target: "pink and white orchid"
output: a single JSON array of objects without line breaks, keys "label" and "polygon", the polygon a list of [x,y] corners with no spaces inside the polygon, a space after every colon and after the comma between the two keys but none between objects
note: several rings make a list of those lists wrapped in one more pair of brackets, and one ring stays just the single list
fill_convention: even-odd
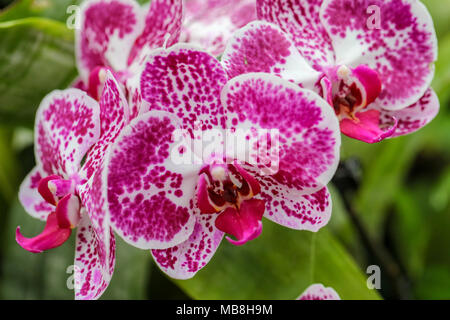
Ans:
[{"label": "pink and white orchid", "polygon": [[337,293],[333,288],[329,287],[324,287],[324,285],[320,284],[313,284],[306,289],[297,299],[298,300],[341,300],[340,296]]},{"label": "pink and white orchid", "polygon": [[[184,279],[194,276],[213,256],[225,233],[233,236],[226,238],[233,244],[240,245],[259,236],[262,230],[262,217],[293,229],[315,231],[327,224],[331,214],[331,199],[326,186],[336,169],[339,157],[340,138],[339,125],[333,111],[326,102],[315,93],[272,75],[263,73],[238,76],[228,83],[226,71],[213,56],[190,45],[178,44],[168,49],[156,50],[147,57],[140,79],[142,96],[149,109],[141,109],[140,114],[125,127],[108,153],[102,175],[102,201],[107,202],[108,215],[114,231],[129,243],[141,249],[150,249],[156,262],[162,270],[172,277]],[[248,142],[248,149],[255,150],[258,145],[272,143],[279,140],[278,159],[269,158],[278,162],[277,170],[264,172],[258,163],[249,161],[244,155],[248,153],[224,148],[223,140],[215,138],[239,130],[249,133],[244,138]],[[277,127],[277,134],[264,140],[257,132]]]},{"label": "pink and white orchid", "polygon": [[108,147],[115,139],[122,128],[128,121],[128,105],[119,85],[110,72],[104,68],[101,73],[103,89],[99,103],[77,88],[60,91],[54,91],[45,97],[38,109],[35,124],[35,150],[36,166],[25,179],[20,187],[19,198],[26,211],[33,217],[46,221],[45,231],[33,238],[25,238],[17,227],[16,240],[26,250],[37,253],[60,246],[70,237],[72,229],[77,228],[75,259],[75,298],[80,299],[95,299],[101,296],[108,285],[114,269],[115,253],[115,240],[101,201],[101,171],[104,155]]},{"label": "pink and white orchid", "polygon": [[236,0],[232,1],[226,0],[184,0],[184,10],[185,16],[181,34],[180,41],[198,45],[214,55],[219,56],[223,53],[226,43],[231,37],[236,30],[243,27],[251,21],[256,20],[256,0]]},{"label": "pink and white orchid", "polygon": [[80,77],[74,86],[87,92],[97,100],[102,90],[98,73],[100,68],[108,68],[125,88],[125,93],[129,100],[131,118],[135,117],[141,101],[135,88],[137,84],[129,80],[137,71],[139,59],[149,50],[176,43],[179,39],[183,15],[183,5],[182,0],[152,0],[148,8],[142,7],[134,0],[89,0],[82,3],[80,29],[76,30],[76,59]]},{"label": "pink and white orchid", "polygon": [[[323,96],[334,109],[339,120],[342,133],[350,137],[370,143],[378,142],[386,138],[399,136],[413,132],[429,123],[438,113],[439,103],[436,95],[430,86],[434,73],[434,62],[437,58],[437,41],[432,20],[425,6],[417,0],[257,0],[257,15],[261,21],[253,22],[236,32],[225,50],[222,59],[230,78],[249,72],[269,72],[307,88],[314,90]],[[371,14],[367,11],[369,7],[379,9],[379,28],[370,24]]]}]

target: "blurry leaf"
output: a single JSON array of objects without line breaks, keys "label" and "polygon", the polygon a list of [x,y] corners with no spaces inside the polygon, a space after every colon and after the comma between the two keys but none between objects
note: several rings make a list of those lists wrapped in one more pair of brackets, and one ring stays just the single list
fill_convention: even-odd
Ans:
[{"label": "blurry leaf", "polygon": [[416,295],[418,299],[443,299],[447,300],[450,299],[450,268],[445,265],[433,265],[427,267],[424,277],[421,280],[417,285],[416,291]]},{"label": "blurry leaf", "polygon": [[0,123],[11,125],[20,123],[32,127],[36,110],[42,98],[54,89],[67,87],[76,75],[74,56],[74,40],[72,31],[68,30],[64,24],[40,18],[30,18],[0,23]]},{"label": "blurry leaf", "polygon": [[379,299],[376,291],[369,290],[366,285],[366,279],[352,259],[325,228],[316,234],[310,232],[291,230],[265,220],[262,236],[240,247],[232,245],[224,240],[219,249],[207,267],[196,275],[193,279],[175,282],[188,294],[195,299],[296,299],[310,284],[318,282],[334,288],[343,299]]},{"label": "blurry leaf", "polygon": [[19,183],[18,178],[18,173],[17,162],[15,158],[15,154],[11,143],[12,137],[12,131],[4,128],[0,128],[0,195],[7,199],[14,199],[16,191]]},{"label": "blurry leaf", "polygon": [[61,21],[65,21],[69,17],[71,13],[67,13],[67,8],[71,5],[77,5],[81,3],[81,0],[19,0],[2,12],[0,12],[0,22],[8,21],[30,17],[42,17]]},{"label": "blurry leaf", "polygon": [[[448,111],[447,105],[450,99],[450,58],[450,34],[448,34],[439,41],[439,51],[438,60],[435,65],[436,67],[435,77],[432,84],[438,95],[441,103],[441,108]],[[450,21],[450,19],[447,18],[447,21]]]},{"label": "blurry leaf", "polygon": [[426,209],[426,203],[411,190],[399,190],[396,195],[395,200],[395,218],[394,230],[391,232],[396,242],[398,255],[407,269],[409,276],[415,279],[422,275],[425,263],[426,253],[427,248],[430,237],[430,224],[426,222],[430,221],[430,211]]},{"label": "blurry leaf", "polygon": [[432,16],[436,31],[439,38],[446,35],[450,30],[450,21],[448,18],[450,15],[450,0],[421,0],[425,5],[429,11]]}]

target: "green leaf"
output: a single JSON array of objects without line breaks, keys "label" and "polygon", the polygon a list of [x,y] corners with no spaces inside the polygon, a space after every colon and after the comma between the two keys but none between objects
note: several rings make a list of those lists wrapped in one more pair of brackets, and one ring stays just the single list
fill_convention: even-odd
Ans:
[{"label": "green leaf", "polygon": [[367,288],[365,277],[351,258],[343,248],[325,228],[316,234],[310,232],[291,230],[265,220],[262,236],[240,247],[231,245],[225,239],[207,267],[199,272],[192,280],[174,280],[185,292],[195,299],[296,299],[311,283],[322,283],[327,286],[333,287],[340,295],[342,299],[379,299],[377,292]]},{"label": "green leaf", "polygon": [[78,5],[83,1],[79,0],[19,0],[0,13],[0,22],[8,21],[30,17],[42,17],[60,21],[63,22],[74,12],[66,10],[72,5]]},{"label": "green leaf", "polygon": [[74,58],[74,41],[73,32],[61,23],[41,18],[28,18],[8,22],[0,23],[0,101],[0,123],[11,125],[23,124],[30,127],[33,123],[36,110],[42,98],[54,89],[63,89],[71,83],[77,74]]}]

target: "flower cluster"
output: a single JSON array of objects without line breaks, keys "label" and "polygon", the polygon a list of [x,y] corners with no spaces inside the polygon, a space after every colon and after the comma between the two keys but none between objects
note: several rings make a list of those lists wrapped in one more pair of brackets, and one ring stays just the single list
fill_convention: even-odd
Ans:
[{"label": "flower cluster", "polygon": [[[27,251],[40,252],[60,246],[69,238],[72,229],[77,228],[75,260],[80,286],[76,290],[76,299],[94,299],[100,297],[108,285],[114,269],[115,253],[114,233],[135,247],[149,250],[158,266],[170,276],[179,279],[191,278],[209,262],[224,237],[234,245],[242,245],[259,237],[263,231],[262,217],[289,228],[315,232],[327,224],[331,216],[331,199],[327,186],[338,166],[341,133],[369,143],[412,132],[430,122],[440,108],[435,94],[429,87],[433,74],[432,64],[436,58],[436,40],[431,19],[421,2],[408,0],[372,1],[383,9],[381,29],[368,29],[365,23],[365,0],[238,0],[153,0],[148,8],[127,0],[91,0],[83,3],[81,29],[76,31],[76,56],[80,76],[73,88],[50,93],[42,102],[37,112],[35,130],[36,167],[22,183],[19,198],[31,216],[47,221],[43,232],[34,238],[25,238],[17,228],[17,242]],[[340,299],[333,289],[313,284],[299,299]],[[241,138],[236,145],[222,139],[230,133]]]}]

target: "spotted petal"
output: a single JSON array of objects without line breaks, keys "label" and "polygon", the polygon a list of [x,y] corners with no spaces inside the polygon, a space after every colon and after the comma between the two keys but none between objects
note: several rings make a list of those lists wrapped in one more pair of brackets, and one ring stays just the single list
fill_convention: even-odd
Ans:
[{"label": "spotted petal", "polygon": [[107,242],[102,241],[98,236],[91,224],[88,216],[84,214],[77,228],[74,277],[75,291],[75,298],[78,300],[89,300],[98,299],[106,289],[111,279],[114,270],[115,258],[115,240],[111,229]]},{"label": "spotted petal", "polygon": [[[312,91],[300,88],[296,85],[272,75],[255,73],[239,76],[228,82],[222,93],[222,101],[230,113],[227,126],[232,129],[269,130],[274,131],[274,146],[278,145],[278,153],[271,153],[272,159],[271,165],[273,177],[279,184],[300,194],[309,194],[323,188],[330,180],[336,170],[339,158],[340,136],[338,120],[333,110],[325,101]],[[259,167],[265,163],[249,162]]]},{"label": "spotted petal", "polygon": [[70,177],[78,172],[82,160],[86,153],[98,139],[100,134],[98,103],[81,90],[75,89],[67,89],[63,91],[54,91],[45,97],[41,103],[37,112],[35,127],[35,154],[36,160],[45,175],[57,174],[65,178]]},{"label": "spotted petal", "polygon": [[165,44],[168,46],[175,44],[179,38],[183,16],[183,5],[182,0],[152,0],[148,12],[145,19],[145,27],[143,31],[136,40],[128,58],[128,64],[130,64],[141,55],[140,54],[148,49],[153,49],[161,47]]},{"label": "spotted petal", "polygon": [[315,71],[301,55],[295,45],[285,33],[275,25],[265,22],[259,21],[255,21],[240,29],[234,33],[227,45],[222,58],[222,62],[230,79],[244,73],[257,72],[264,72],[277,75],[285,79],[293,81],[309,88],[313,88],[319,77],[319,72]]},{"label": "spotted petal", "polygon": [[[194,191],[198,176],[198,171],[192,163],[192,159],[189,155],[190,146],[184,143],[182,139],[177,141],[174,135],[180,127],[177,118],[171,114],[158,111],[152,111],[135,118],[122,132],[107,157],[103,179],[107,182],[107,192],[108,208],[111,222],[114,229],[125,241],[139,248],[146,249],[165,249],[181,243],[188,239],[194,229],[195,219],[193,212]],[[188,163],[178,162],[180,155],[187,155]]]},{"label": "spotted petal", "polygon": [[126,98],[121,88],[110,71],[107,69],[102,94],[99,102],[100,110],[100,137],[97,142],[89,152],[86,157],[86,161],[83,167],[86,178],[90,178],[94,173],[102,164],[105,153],[110,144],[115,140],[122,129],[129,120],[129,110]]},{"label": "spotted petal", "polygon": [[185,22],[183,26],[182,41],[197,44],[212,54],[218,56],[223,52],[226,43],[234,31],[242,27],[251,21],[256,20],[256,15],[255,0],[236,0],[232,1],[226,0],[185,0]]},{"label": "spotted petal", "polygon": [[78,70],[85,81],[89,75],[90,71],[99,66],[104,66],[111,67],[115,70],[123,70],[127,67],[127,62],[130,51],[135,40],[142,31],[144,27],[143,15],[140,12],[140,7],[135,1],[117,0],[92,0],[84,2],[81,8],[81,14],[80,29],[76,30],[76,51]]},{"label": "spotted petal", "polygon": [[54,211],[54,206],[50,205],[47,201],[42,198],[37,189],[40,181],[48,175],[39,167],[35,167],[26,177],[22,183],[20,187],[19,194],[19,199],[21,203],[27,212],[32,216],[41,220],[45,221],[53,209]]},{"label": "spotted petal", "polygon": [[323,0],[257,0],[257,14],[259,19],[276,24],[284,31],[289,34],[302,56],[306,58],[313,67],[318,70],[325,66],[329,66],[334,64],[334,53],[330,38],[320,20],[319,13]]},{"label": "spotted petal", "polygon": [[223,237],[223,233],[214,226],[214,221],[217,215],[205,214],[201,215],[197,212],[197,220],[193,232],[188,240],[176,246],[167,249],[151,251],[155,261],[161,269],[172,278],[181,279],[187,279],[191,278],[202,268],[208,263],[216,251]]},{"label": "spotted petal", "polygon": [[302,293],[303,294],[296,299],[299,300],[341,300],[339,296],[335,290],[333,288],[329,287],[325,287],[321,284],[314,284],[310,286]]},{"label": "spotted petal", "polygon": [[381,110],[381,121],[382,125],[388,125],[392,118],[396,118],[398,122],[396,129],[391,137],[395,137],[409,134],[418,130],[428,124],[437,114],[439,110],[439,101],[437,96],[433,89],[430,88],[420,100],[414,104],[406,108],[396,111]]},{"label": "spotted petal", "polygon": [[324,0],[321,12],[321,18],[332,40],[336,55],[337,64],[345,64],[351,67],[355,67],[361,64],[365,64],[379,73],[383,84],[383,89],[379,97],[375,102],[380,107],[390,110],[398,110],[413,104],[421,98],[429,87],[434,74],[434,62],[437,58],[437,41],[431,17],[424,5],[418,0]]},{"label": "spotted petal", "polygon": [[227,80],[226,74],[219,62],[213,56],[190,45],[178,44],[166,50],[156,50],[148,58],[141,76],[141,86],[142,98],[149,103],[150,109],[167,111],[177,115],[186,128],[192,129],[196,122],[200,121],[203,130],[219,127],[225,128],[225,120],[224,109],[219,100],[220,93]]}]

